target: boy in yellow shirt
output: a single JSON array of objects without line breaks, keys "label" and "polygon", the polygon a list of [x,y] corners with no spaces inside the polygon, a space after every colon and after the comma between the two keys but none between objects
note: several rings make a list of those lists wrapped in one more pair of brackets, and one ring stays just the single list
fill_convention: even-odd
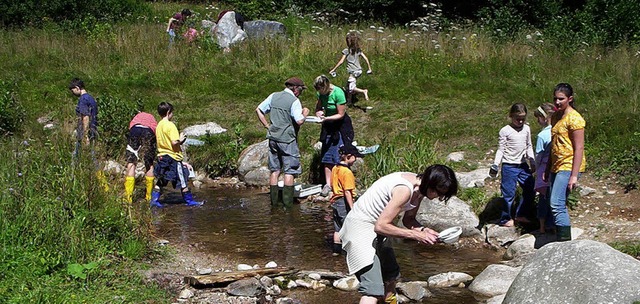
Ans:
[{"label": "boy in yellow shirt", "polygon": [[186,166],[182,163],[183,157],[181,146],[186,140],[184,134],[179,133],[177,128],[172,121],[173,115],[173,107],[171,103],[165,102],[161,102],[158,106],[158,113],[163,119],[157,124],[156,131],[156,139],[158,152],[156,165],[154,167],[154,174],[156,178],[156,184],[151,196],[150,207],[164,207],[159,201],[161,193],[161,188],[171,182],[174,188],[180,186],[183,198],[188,206],[199,206],[204,204],[204,202],[195,201],[187,185],[189,171]]},{"label": "boy in yellow shirt", "polygon": [[355,179],[354,175],[349,166],[356,162],[357,157],[364,157],[353,145],[349,144],[339,148],[340,158],[340,163],[333,167],[331,173],[332,192],[333,194],[330,200],[332,204],[334,224],[335,231],[333,237],[333,256],[339,256],[342,250],[342,244],[338,233],[340,230],[347,214],[353,207],[354,201]]}]

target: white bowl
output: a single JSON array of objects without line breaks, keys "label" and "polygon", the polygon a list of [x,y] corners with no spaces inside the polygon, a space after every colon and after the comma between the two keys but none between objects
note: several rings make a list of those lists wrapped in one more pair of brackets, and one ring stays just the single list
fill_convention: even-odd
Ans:
[{"label": "white bowl", "polygon": [[438,240],[442,241],[444,243],[450,244],[458,241],[460,236],[462,233],[462,228],[458,226],[448,228],[440,232],[438,236]]}]

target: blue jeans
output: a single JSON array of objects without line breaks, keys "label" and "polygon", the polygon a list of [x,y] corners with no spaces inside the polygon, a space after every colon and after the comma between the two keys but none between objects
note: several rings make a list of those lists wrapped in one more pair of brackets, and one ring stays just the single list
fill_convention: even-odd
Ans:
[{"label": "blue jeans", "polygon": [[560,171],[555,173],[551,173],[549,181],[550,187],[550,205],[554,220],[556,226],[571,226],[567,205],[567,199],[569,195],[569,191],[567,191],[568,184],[571,173],[571,171]]},{"label": "blue jeans", "polygon": [[534,191],[535,182],[534,178],[529,167],[526,163],[520,164],[502,164],[501,175],[501,192],[505,202],[500,220],[500,224],[504,224],[511,219],[512,208],[515,198],[518,184],[522,189],[522,200],[517,209],[515,216],[531,218],[535,216],[535,207],[534,203],[535,195],[535,189]]}]

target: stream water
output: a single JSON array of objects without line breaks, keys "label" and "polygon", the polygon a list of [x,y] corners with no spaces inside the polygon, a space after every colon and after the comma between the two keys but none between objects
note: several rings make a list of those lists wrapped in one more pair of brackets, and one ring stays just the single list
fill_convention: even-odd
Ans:
[{"label": "stream water", "polygon": [[[288,212],[280,208],[271,208],[268,193],[255,189],[237,189],[225,188],[193,192],[197,199],[204,199],[208,202],[202,207],[189,207],[175,204],[158,210],[156,225],[159,235],[179,244],[198,244],[198,248],[206,252],[220,255],[245,264],[263,266],[270,261],[275,261],[279,266],[294,267],[300,270],[326,269],[332,271],[348,272],[344,256],[332,257],[328,240],[333,232],[331,209],[328,205],[307,203],[296,205]],[[427,280],[429,276],[450,271],[467,273],[475,277],[488,265],[498,262],[499,258],[494,251],[487,249],[459,248],[442,244],[427,246],[406,240],[394,240],[394,247],[404,281]],[[304,303],[357,303],[360,295],[356,292],[346,292],[328,288],[319,292],[297,290],[288,292],[289,296],[300,300]],[[433,289],[434,297],[423,300],[429,303],[477,303],[467,288],[453,288]],[[168,200],[180,201],[179,193],[167,193]]]}]

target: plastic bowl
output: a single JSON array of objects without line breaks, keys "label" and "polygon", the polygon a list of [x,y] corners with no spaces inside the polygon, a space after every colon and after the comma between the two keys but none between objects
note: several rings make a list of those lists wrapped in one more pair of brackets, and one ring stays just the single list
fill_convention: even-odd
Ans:
[{"label": "plastic bowl", "polygon": [[454,243],[458,241],[460,236],[462,233],[462,228],[458,226],[454,227],[448,228],[439,233],[438,238],[441,242],[449,244]]}]

